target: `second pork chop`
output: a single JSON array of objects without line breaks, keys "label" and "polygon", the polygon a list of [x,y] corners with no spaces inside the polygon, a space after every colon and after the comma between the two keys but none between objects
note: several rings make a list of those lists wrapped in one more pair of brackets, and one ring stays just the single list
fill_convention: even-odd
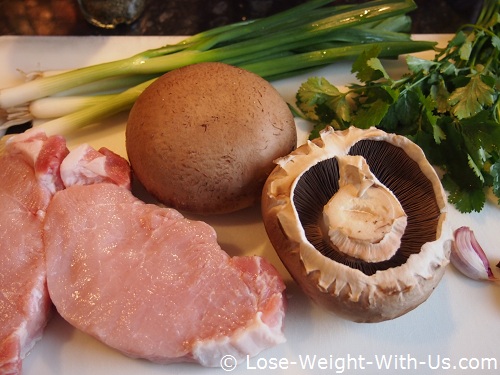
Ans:
[{"label": "second pork chop", "polygon": [[0,220],[0,374],[21,374],[22,360],[42,334],[44,328],[49,318],[51,307],[45,279],[46,272],[42,238],[45,211],[53,194],[63,187],[59,172],[60,163],[68,153],[65,140],[57,136],[48,137],[42,132],[32,130],[10,138],[0,156],[0,205],[1,209]]}]

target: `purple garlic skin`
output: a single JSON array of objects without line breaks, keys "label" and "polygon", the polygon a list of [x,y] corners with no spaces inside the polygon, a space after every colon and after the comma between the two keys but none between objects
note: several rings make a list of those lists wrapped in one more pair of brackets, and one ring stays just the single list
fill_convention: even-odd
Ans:
[{"label": "purple garlic skin", "polygon": [[469,227],[463,226],[454,231],[454,240],[452,244],[450,258],[451,263],[462,273],[469,278],[476,280],[498,281],[498,279],[494,276],[490,266],[489,260],[478,242],[472,230]]}]

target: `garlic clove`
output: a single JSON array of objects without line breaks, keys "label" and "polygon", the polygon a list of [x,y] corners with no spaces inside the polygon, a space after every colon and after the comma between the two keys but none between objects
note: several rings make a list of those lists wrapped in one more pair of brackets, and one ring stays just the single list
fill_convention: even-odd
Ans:
[{"label": "garlic clove", "polygon": [[475,237],[474,233],[469,227],[463,226],[454,231],[454,239],[451,250],[450,259],[451,263],[461,272],[469,278],[477,280],[483,280],[496,281],[498,280],[493,274],[487,257]]}]

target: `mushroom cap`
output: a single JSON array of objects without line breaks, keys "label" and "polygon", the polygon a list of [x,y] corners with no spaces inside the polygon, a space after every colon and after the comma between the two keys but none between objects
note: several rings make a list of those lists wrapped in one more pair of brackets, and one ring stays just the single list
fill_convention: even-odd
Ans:
[{"label": "mushroom cap", "polygon": [[226,213],[252,206],[260,201],[262,188],[267,177],[274,167],[274,160],[291,152],[297,146],[297,134],[293,116],[285,101],[271,84],[256,74],[227,64],[213,62],[189,65],[166,73],[153,82],[139,97],[130,112],[126,130],[126,150],[135,176],[150,194],[166,205],[183,211],[205,215]]},{"label": "mushroom cap", "polygon": [[[308,142],[286,156],[276,160],[276,166],[264,185],[262,196],[262,215],[268,236],[280,258],[294,279],[308,296],[321,305],[350,320],[358,322],[377,322],[396,318],[415,308],[427,299],[442,278],[449,259],[452,234],[446,220],[446,197],[438,176],[420,148],[405,137],[387,133],[376,128],[362,129],[352,127],[344,131],[338,131],[328,128],[321,132],[319,138]],[[366,200],[363,192],[369,190],[368,185],[375,189],[385,188],[391,193],[383,195],[389,199],[392,193],[399,203],[388,209],[384,202],[382,209],[392,213],[395,231],[385,230],[371,237],[368,229],[358,236],[351,228],[363,228],[363,223],[355,223],[342,234],[344,239],[333,244],[328,232],[336,228],[325,228],[325,215],[330,214],[331,222],[339,227],[361,213],[362,220],[373,217],[372,210],[380,199],[376,196],[374,201]],[[362,156],[372,173],[365,172],[346,183],[339,174],[339,166],[346,156]],[[355,203],[335,203],[332,209],[329,203],[344,187],[351,188],[357,184],[362,187],[359,194],[351,201],[356,203],[355,213],[343,219],[335,217],[346,207],[349,212]],[[395,236],[402,231],[398,241],[389,240],[382,245],[381,234]],[[373,243],[365,244],[368,237]],[[373,180],[366,186],[366,179]],[[358,211],[358,203],[364,206]],[[361,166],[358,172],[367,168]]]}]

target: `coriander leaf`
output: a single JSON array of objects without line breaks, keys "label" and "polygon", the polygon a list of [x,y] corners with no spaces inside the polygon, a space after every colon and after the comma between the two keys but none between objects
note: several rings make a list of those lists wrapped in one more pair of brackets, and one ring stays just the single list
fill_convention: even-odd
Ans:
[{"label": "coriander leaf", "polygon": [[480,74],[474,74],[467,85],[458,88],[449,96],[449,101],[452,106],[452,111],[454,115],[461,119],[470,117],[478,113],[486,106],[490,106],[493,104],[494,92],[494,88],[483,82]]},{"label": "coriander leaf", "polygon": [[352,124],[358,128],[367,129],[372,126],[377,126],[383,118],[387,112],[389,108],[390,104],[383,100],[379,100],[381,99],[375,101],[368,106],[361,107],[353,117]]},{"label": "coriander leaf", "polygon": [[465,139],[467,140],[467,151],[471,154],[480,149],[484,149],[488,154],[500,153],[500,125],[494,120],[489,118],[489,115],[487,111],[481,111],[479,114],[468,119],[463,119],[461,122],[461,129]]},{"label": "coriander leaf", "polygon": [[341,96],[331,102],[331,107],[334,108],[336,115],[339,120],[341,120],[346,123],[350,122],[351,118],[351,111],[350,106],[346,98],[346,96]]},{"label": "coriander leaf", "polygon": [[437,123],[433,123],[432,126],[433,133],[433,138],[436,144],[440,144],[442,141],[446,139],[446,135],[439,125]]},{"label": "coriander leaf", "polygon": [[317,117],[319,123],[325,125],[323,126],[329,125],[337,129],[342,129],[347,127],[345,122],[350,121],[350,106],[345,97],[340,97],[336,98],[332,98],[329,102],[321,103],[315,106],[315,114]]},{"label": "coriander leaf", "polygon": [[388,77],[388,76],[380,61],[376,62],[377,58],[381,51],[380,47],[375,46],[367,50],[362,52],[354,62],[351,69],[351,73],[355,73],[357,79],[363,82],[376,81],[383,77]]},{"label": "coriander leaf", "polygon": [[407,137],[421,147],[425,154],[428,160],[434,165],[445,165],[445,160],[441,154],[441,148],[436,146],[433,135],[426,132],[421,129],[419,129],[415,134]]},{"label": "coriander leaf", "polygon": [[465,136],[462,131],[462,128],[458,124],[440,119],[440,125],[446,135],[446,139],[442,141],[439,147],[440,151],[440,155],[444,161],[443,166],[446,172],[459,186],[461,190],[471,190],[482,189],[483,185],[482,181],[471,168],[469,164],[469,154],[466,145]]},{"label": "coriander leaf", "polygon": [[317,111],[318,106],[328,103],[334,98],[343,95],[338,89],[324,78],[312,77],[301,85],[296,95],[296,106],[302,111],[306,117],[312,121],[316,121],[320,120],[320,116],[318,116]]},{"label": "coriander leaf", "polygon": [[432,61],[424,59],[419,58],[412,55],[408,55],[406,58],[406,62],[408,67],[410,71],[414,73],[418,73],[422,72],[427,75],[430,71],[432,67],[436,66],[436,63]]},{"label": "coriander leaf", "polygon": [[442,141],[446,139],[446,135],[438,125],[438,121],[439,117],[433,113],[436,107],[436,103],[433,99],[431,95],[425,97],[421,90],[417,90],[419,100],[422,105],[423,110],[422,111],[423,117],[426,121],[431,127],[433,136],[435,143],[439,145]]},{"label": "coriander leaf", "polygon": [[454,36],[449,42],[448,47],[449,45],[449,49],[451,49],[455,47],[460,46],[466,41],[467,37],[467,35],[462,31],[458,31]]},{"label": "coriander leaf", "polygon": [[451,179],[449,175],[445,174],[442,180],[443,187],[449,192],[448,201],[456,207],[460,212],[464,213],[468,213],[474,211],[479,212],[483,209],[486,198],[485,194],[483,189],[466,190],[459,187],[453,179]]},{"label": "coriander leaf", "polygon": [[432,115],[435,108],[435,103],[431,96],[425,96],[422,92],[421,90],[416,90],[417,94],[417,96],[422,105],[423,105],[424,113],[429,123],[433,126],[435,126],[437,122],[437,116]]},{"label": "coriander leaf", "polygon": [[383,77],[389,80],[390,80],[390,78],[382,64],[379,58],[371,58],[366,61],[367,65],[375,71],[380,71]]},{"label": "coriander leaf", "polygon": [[[385,91],[388,95],[385,100],[389,105],[386,113],[379,123],[378,127],[386,131],[391,132],[397,132],[402,133],[400,119],[401,115],[397,111],[405,112],[405,109],[398,108],[398,104],[402,100],[398,97],[401,95],[398,89],[393,89],[390,85],[385,85],[380,88]],[[405,119],[407,113],[404,113],[403,116]],[[380,97],[382,98],[382,94]],[[403,132],[404,135],[404,129]]]},{"label": "coriander leaf", "polygon": [[474,160],[470,155],[471,154],[467,154],[468,162],[468,164],[478,178],[484,183],[484,177],[481,172],[481,168],[476,164]]},{"label": "coriander leaf", "polygon": [[435,83],[431,86],[430,91],[430,95],[436,104],[436,108],[437,112],[442,114],[447,112],[449,107],[448,105],[449,93],[445,83],[441,76],[439,77]]},{"label": "coriander leaf", "polygon": [[496,49],[500,50],[500,37],[496,35],[495,34],[492,38],[492,44]]},{"label": "coriander leaf", "polygon": [[[485,202],[486,198],[485,194],[483,190],[473,190],[469,191],[462,191],[457,195],[455,195],[453,199],[449,199],[449,202],[454,204],[459,211],[463,213],[468,213],[473,211],[480,212],[484,207]],[[458,200],[454,199],[458,198]]]},{"label": "coriander leaf", "polygon": [[326,126],[327,125],[333,125],[333,124],[336,119],[336,115],[329,103],[323,103],[316,105],[314,108],[314,115],[318,118],[317,122]]},{"label": "coriander leaf", "polygon": [[451,62],[449,61],[444,61],[440,64],[439,71],[440,73],[446,76],[456,76],[458,72],[458,70],[456,66]]},{"label": "coriander leaf", "polygon": [[297,96],[300,100],[300,102],[310,106],[327,101],[330,97],[335,96],[341,95],[341,92],[333,85],[329,81],[324,78],[316,77],[311,77],[305,82],[301,85],[297,93]]},{"label": "coriander leaf", "polygon": [[318,130],[328,125],[338,129],[346,128],[351,116],[351,110],[345,94],[338,89],[324,78],[312,77],[301,85],[296,95],[296,104],[298,109],[303,113],[302,117],[310,121],[319,123]]},{"label": "coriander leaf", "polygon": [[[399,97],[397,101],[394,105],[396,110],[398,121],[400,125],[407,129],[411,129],[414,131],[417,124],[417,120],[420,114],[420,110],[421,106],[420,99],[418,93],[413,90],[403,90]],[[408,133],[411,134],[409,130]]]},{"label": "coriander leaf", "polygon": [[403,135],[408,135],[400,129],[400,125],[396,109],[395,103],[390,105],[385,115],[380,122],[378,126],[381,130],[382,129],[387,132],[396,133],[396,132]]},{"label": "coriander leaf", "polygon": [[460,58],[465,61],[469,60],[469,58],[471,54],[473,46],[473,41],[475,40],[476,36],[474,33],[470,33],[465,40],[464,43],[460,46],[459,51]]}]

